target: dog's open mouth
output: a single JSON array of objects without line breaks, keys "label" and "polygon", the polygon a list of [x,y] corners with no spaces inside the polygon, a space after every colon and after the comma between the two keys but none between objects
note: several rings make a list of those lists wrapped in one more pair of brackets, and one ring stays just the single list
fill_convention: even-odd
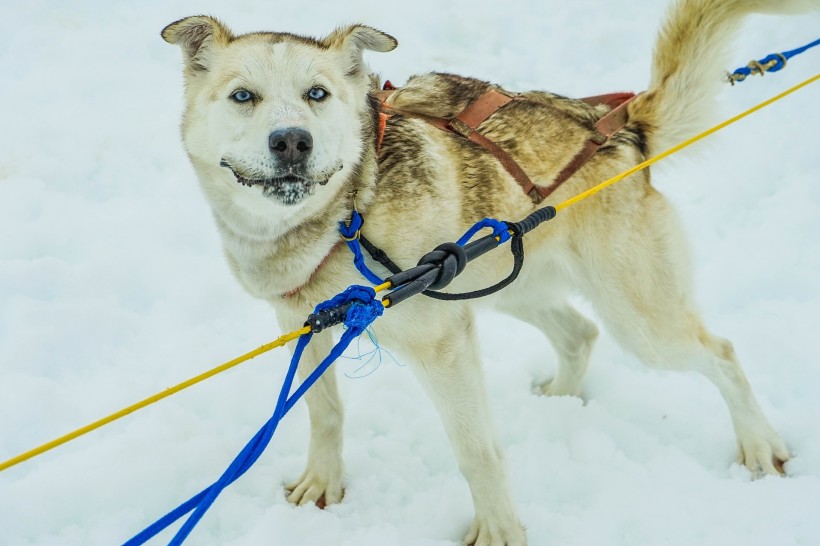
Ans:
[{"label": "dog's open mouth", "polygon": [[242,174],[226,161],[222,159],[220,166],[229,168],[235,177],[237,182],[244,186],[251,187],[258,186],[262,187],[262,194],[267,198],[278,201],[286,205],[297,204],[312,193],[317,184],[322,185],[328,183],[327,179],[317,180],[291,173],[279,177],[265,178],[250,177]]}]

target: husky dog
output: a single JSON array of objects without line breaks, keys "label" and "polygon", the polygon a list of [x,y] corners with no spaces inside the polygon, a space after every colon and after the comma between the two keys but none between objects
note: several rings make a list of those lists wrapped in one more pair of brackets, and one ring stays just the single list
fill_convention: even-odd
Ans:
[{"label": "husky dog", "polygon": [[[363,63],[363,51],[387,52],[398,46],[394,37],[361,24],[340,28],[321,40],[272,31],[237,36],[215,18],[193,15],[164,28],[161,37],[183,49],[186,107],[182,124],[183,142],[213,213],[232,272],[248,293],[271,302],[284,331],[297,330],[316,304],[363,280],[340,241],[338,223],[349,219],[354,203],[365,219],[363,234],[404,268],[441,243],[454,240],[480,218],[522,219],[538,207],[561,202],[704,129],[722,81],[726,47],[745,16],[752,13],[794,13],[818,7],[818,0],[680,0],[673,3],[656,42],[649,87],[628,105],[628,123],[545,201],[537,206],[492,152],[428,122],[422,117],[453,118],[494,85],[474,79],[435,72],[414,77],[386,100],[389,108],[418,115],[392,115],[380,135],[376,79]],[[739,461],[756,474],[781,474],[790,453],[761,410],[740,367],[730,342],[708,332],[691,299],[690,264],[680,224],[670,204],[652,185],[646,169],[618,185],[561,212],[555,221],[525,236],[526,262],[517,282],[484,301],[540,329],[559,355],[556,376],[538,388],[545,395],[578,395],[598,328],[567,303],[568,294],[579,293],[588,298],[616,339],[651,368],[698,371],[711,380],[726,401],[737,439]],[[475,518],[465,537],[466,544],[520,546],[527,541],[508,486],[503,457],[491,425],[475,331],[472,304],[415,297],[388,311],[374,326],[381,341],[413,357],[414,371],[436,405],[474,502]],[[488,117],[478,131],[504,149],[537,185],[548,186],[593,135],[595,122],[610,109],[544,92],[526,92]],[[306,468],[301,477],[287,487],[287,499],[295,504],[340,502],[343,496],[342,407],[334,374],[329,372],[306,395],[312,429]],[[507,275],[511,257],[500,251],[485,255],[459,276],[448,290],[459,292],[478,289]],[[316,336],[304,355],[299,374],[304,378],[331,349],[331,336]],[[369,267],[385,275],[387,271],[373,261]]]}]

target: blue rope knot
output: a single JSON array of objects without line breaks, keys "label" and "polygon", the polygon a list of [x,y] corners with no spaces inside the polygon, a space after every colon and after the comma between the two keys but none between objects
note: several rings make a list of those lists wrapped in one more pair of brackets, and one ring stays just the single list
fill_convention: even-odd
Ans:
[{"label": "blue rope knot", "polygon": [[375,297],[375,292],[373,288],[359,285],[350,285],[347,289],[328,300],[320,303],[315,307],[314,312],[319,312],[333,307],[337,307],[349,302],[358,300],[358,301],[366,303],[373,301]]},{"label": "blue rope knot", "polygon": [[728,80],[732,84],[743,81],[749,76],[755,74],[763,75],[767,72],[777,72],[786,66],[786,62],[794,56],[802,53],[809,49],[820,45],[820,39],[803,46],[789,51],[785,51],[781,53],[773,53],[760,60],[751,60],[747,66],[739,68],[732,73],[728,75]]},{"label": "blue rope knot", "polygon": [[375,296],[374,288],[358,285],[352,285],[333,298],[317,305],[313,313],[317,314],[324,310],[342,307],[347,303],[351,303],[343,322],[347,328],[361,333],[377,318],[383,314],[384,306]]},{"label": "blue rope knot", "polygon": [[384,305],[379,301],[374,299],[366,304],[357,302],[352,305],[348,311],[344,324],[349,328],[363,331],[377,318],[384,312]]},{"label": "blue rope knot", "polygon": [[759,61],[761,65],[766,66],[766,71],[771,72],[776,72],[780,70],[786,66],[787,58],[783,54],[777,53],[773,53],[764,58]]}]

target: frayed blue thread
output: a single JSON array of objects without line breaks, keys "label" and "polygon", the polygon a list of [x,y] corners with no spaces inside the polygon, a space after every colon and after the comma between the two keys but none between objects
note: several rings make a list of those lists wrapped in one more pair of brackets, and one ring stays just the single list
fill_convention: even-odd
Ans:
[{"label": "frayed blue thread", "polygon": [[[391,352],[385,349],[381,346],[375,333],[372,328],[368,328],[365,332],[368,336],[370,342],[374,346],[372,350],[365,352],[362,351],[362,337],[358,337],[356,351],[359,356],[341,356],[347,360],[358,360],[363,363],[351,373],[345,372],[345,376],[349,379],[362,379],[368,377],[380,368],[382,363],[384,362],[383,353],[387,355],[394,364],[400,367],[405,367],[406,365],[402,364],[393,356]],[[376,360],[375,366],[364,374],[359,373],[374,361]]]}]

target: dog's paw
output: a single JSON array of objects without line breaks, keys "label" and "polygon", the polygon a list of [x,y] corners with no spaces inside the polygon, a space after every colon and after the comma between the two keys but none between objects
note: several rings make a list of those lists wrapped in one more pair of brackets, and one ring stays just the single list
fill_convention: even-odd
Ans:
[{"label": "dog's paw", "polygon": [[581,384],[568,384],[565,382],[560,383],[555,381],[554,379],[549,379],[547,380],[534,380],[531,385],[531,390],[533,394],[540,396],[571,396],[580,397],[581,393]]},{"label": "dog's paw", "polygon": [[508,521],[504,521],[494,518],[482,518],[476,517],[472,524],[469,533],[465,536],[464,543],[468,546],[526,546],[527,542],[525,531],[522,525],[516,520]]},{"label": "dog's paw", "polygon": [[753,477],[761,477],[765,475],[785,475],[784,465],[790,458],[790,454],[784,442],[773,430],[769,430],[762,434],[747,434],[738,439],[738,463],[745,465],[750,471]]},{"label": "dog's paw", "polygon": [[308,468],[299,479],[285,486],[287,502],[298,505],[304,505],[312,502],[322,509],[327,505],[341,502],[344,492],[341,479],[341,473],[335,476],[325,475],[314,471]]}]

